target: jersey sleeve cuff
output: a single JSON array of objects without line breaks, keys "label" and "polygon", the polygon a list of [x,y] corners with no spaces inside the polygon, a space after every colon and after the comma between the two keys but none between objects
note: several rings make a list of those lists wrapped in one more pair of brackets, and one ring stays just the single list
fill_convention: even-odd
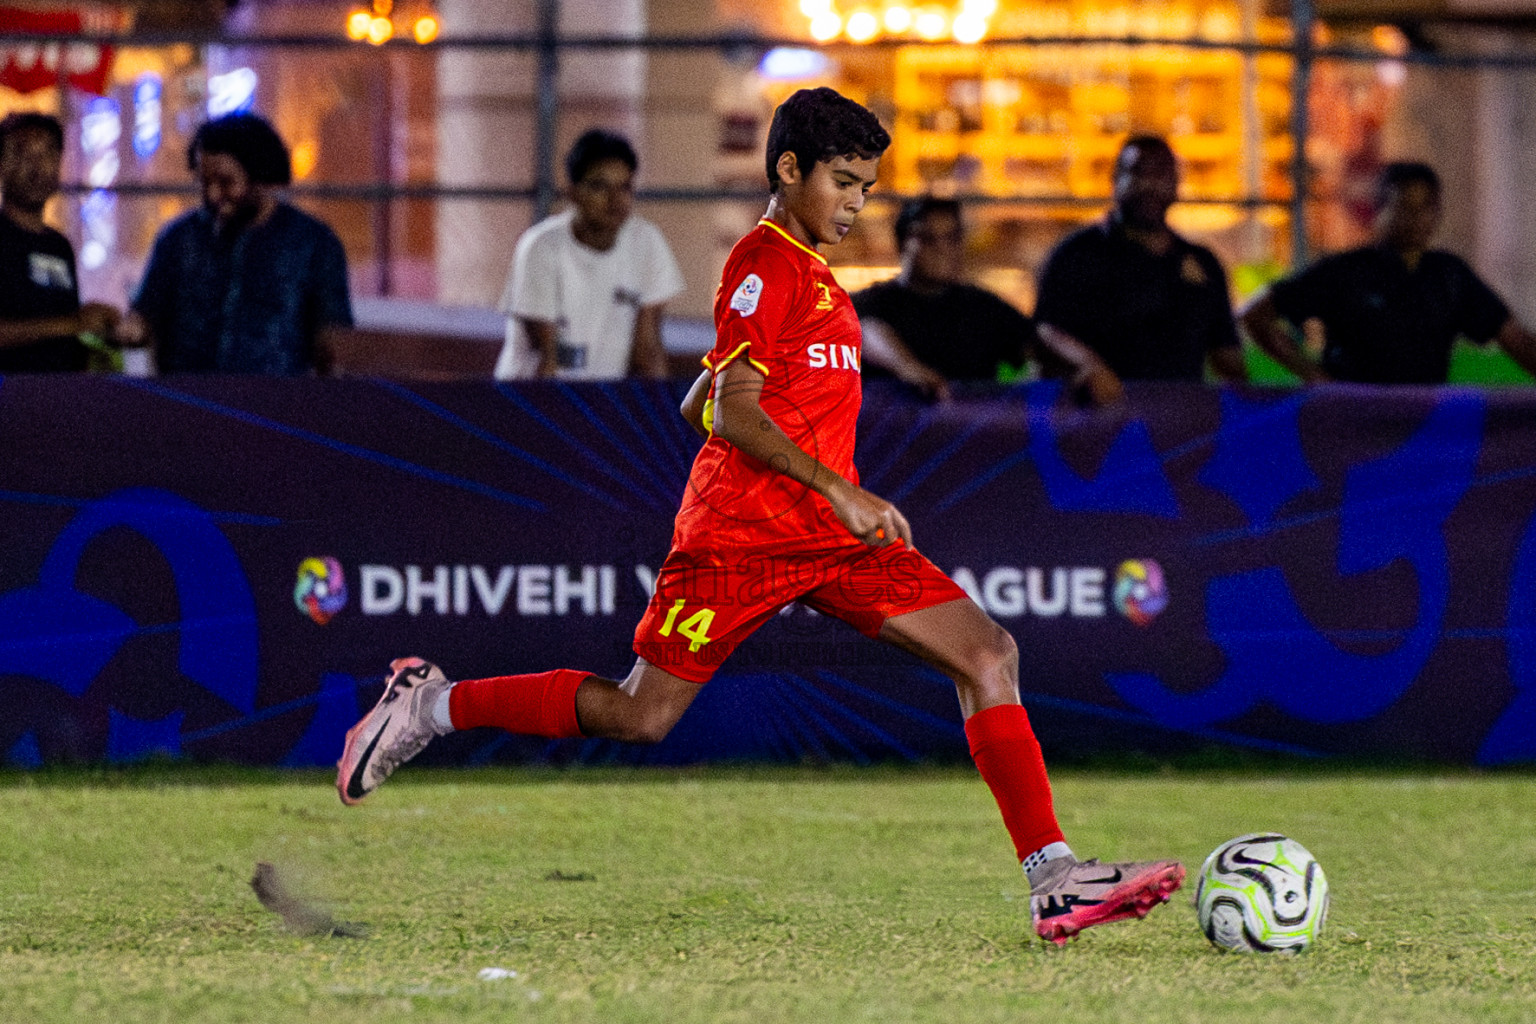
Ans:
[{"label": "jersey sleeve cuff", "polygon": [[712,364],[708,354],[700,362],[713,373],[717,373],[729,364],[745,354],[746,361],[765,377],[770,376],[770,371],[763,363],[751,358],[749,352],[751,342],[743,342],[733,350]]}]

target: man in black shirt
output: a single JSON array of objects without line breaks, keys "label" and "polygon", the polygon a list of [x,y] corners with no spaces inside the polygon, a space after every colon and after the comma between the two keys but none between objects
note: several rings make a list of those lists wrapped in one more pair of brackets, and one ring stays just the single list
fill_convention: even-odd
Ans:
[{"label": "man in black shirt", "polygon": [[870,370],[884,370],[939,398],[948,395],[948,381],[995,381],[1002,374],[1022,367],[1034,344],[1034,330],[1028,318],[995,294],[964,281],[964,237],[960,203],[929,197],[908,202],[897,217],[895,232],[902,267],[898,277],[863,289],[851,297],[864,331],[864,361]]},{"label": "man in black shirt", "polygon": [[58,191],[64,135],[59,120],[40,113],[9,114],[0,124],[0,372],[78,371],[86,369],[88,353],[80,338],[84,333],[105,341],[118,319],[118,311],[102,303],[79,304],[73,248],[65,236],[43,223],[45,203]]},{"label": "man in black shirt", "polygon": [[1151,135],[1128,139],[1117,157],[1113,182],[1113,208],[1105,219],[1068,235],[1052,252],[1041,271],[1034,318],[1043,348],[1068,366],[1072,387],[1094,405],[1118,401],[1126,379],[1203,380],[1207,361],[1219,378],[1246,381],[1246,369],[1230,305],[1226,276],[1214,253],[1175,234],[1165,218],[1178,193],[1177,160],[1165,140]]},{"label": "man in black shirt", "polygon": [[[1536,340],[1511,315],[1507,307],[1461,258],[1447,252],[1427,248],[1441,220],[1440,183],[1434,170],[1423,163],[1399,162],[1386,165],[1378,182],[1373,244],[1324,258],[1303,271],[1279,281],[1242,311],[1242,322],[1257,344],[1305,382],[1344,381],[1365,383],[1442,384],[1447,378],[1453,345],[1459,336],[1480,344],[1494,339],[1528,372],[1536,373]],[[1324,334],[1320,363],[1311,361],[1292,338],[1309,321],[1320,323]]]}]

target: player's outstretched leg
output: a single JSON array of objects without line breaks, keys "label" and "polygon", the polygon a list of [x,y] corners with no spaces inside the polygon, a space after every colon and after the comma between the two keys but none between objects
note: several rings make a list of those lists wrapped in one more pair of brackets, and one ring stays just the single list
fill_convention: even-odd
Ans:
[{"label": "player's outstretched leg", "polygon": [[451,684],[438,667],[419,658],[410,657],[393,660],[380,701],[346,734],[343,752],[338,762],[337,789],[343,804],[356,804],[383,782],[396,768],[419,753],[435,737],[443,732],[434,722],[434,705]]},{"label": "player's outstretched leg", "polygon": [[375,707],[347,734],[343,754],[338,763],[337,789],[344,803],[357,804],[402,764],[420,752],[433,738],[460,729],[495,727],[512,733],[550,738],[599,737],[633,743],[655,743],[664,738],[698,693],[701,685],[676,677],[640,658],[624,681],[605,680],[586,672],[568,669],[450,682],[437,667],[416,657],[393,661],[383,696]]},{"label": "player's outstretched leg", "polygon": [[1177,861],[1104,863],[1076,860],[1058,826],[1043,757],[1018,695],[1018,651],[1010,635],[969,599],[958,599],[887,619],[880,632],[881,638],[914,653],[955,680],[971,753],[983,778],[992,791],[1031,887],[1031,913],[1034,930],[1044,939],[1061,945],[1084,928],[1144,915],[1179,888],[1186,871]]},{"label": "player's outstretched leg", "polygon": [[1031,875],[1031,913],[1034,929],[1041,938],[1061,945],[1085,928],[1133,917],[1145,917],[1158,903],[1166,903],[1185,878],[1185,869],[1178,861],[1116,862],[1102,863],[1095,859],[1080,861],[1068,856],[1048,861]]}]

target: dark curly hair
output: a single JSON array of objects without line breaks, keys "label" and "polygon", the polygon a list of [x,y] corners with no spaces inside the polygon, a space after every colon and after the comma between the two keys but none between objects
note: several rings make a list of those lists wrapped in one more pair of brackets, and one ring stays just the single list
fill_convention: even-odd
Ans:
[{"label": "dark curly hair", "polygon": [[271,124],[259,115],[248,113],[234,113],[210,120],[200,126],[188,146],[187,159],[189,169],[196,172],[200,153],[228,155],[239,163],[253,183],[282,186],[291,184],[292,174],[290,155],[287,147]]},{"label": "dark curly hair", "polygon": [[572,146],[565,158],[566,171],[569,182],[573,185],[579,184],[596,164],[609,160],[618,160],[623,162],[633,174],[638,168],[638,159],[630,142],[622,135],[602,129],[591,129],[581,135]]},{"label": "dark curly hair", "polygon": [[925,196],[907,201],[902,207],[894,224],[894,232],[898,250],[904,248],[906,240],[910,237],[913,230],[923,219],[932,214],[953,216],[957,222],[963,222],[962,209],[960,202],[956,200],[931,196]]},{"label": "dark curly hair", "polygon": [[1415,161],[1393,161],[1383,166],[1379,174],[1375,194],[1375,205],[1377,210],[1384,208],[1392,197],[1392,193],[1409,184],[1417,182],[1425,185],[1438,199],[1442,191],[1440,178],[1434,169],[1426,163]]},{"label": "dark curly hair", "polygon": [[767,174],[771,189],[777,191],[779,184],[777,164],[784,152],[793,152],[803,173],[809,173],[814,164],[841,156],[868,159],[879,157],[890,145],[890,136],[872,112],[828,87],[796,91],[775,110],[769,131],[765,155]]},{"label": "dark curly hair", "polygon": [[20,112],[7,115],[0,122],[0,154],[3,154],[5,141],[14,135],[27,130],[40,131],[47,135],[62,154],[65,139],[63,127],[59,119],[53,116],[36,112]]}]

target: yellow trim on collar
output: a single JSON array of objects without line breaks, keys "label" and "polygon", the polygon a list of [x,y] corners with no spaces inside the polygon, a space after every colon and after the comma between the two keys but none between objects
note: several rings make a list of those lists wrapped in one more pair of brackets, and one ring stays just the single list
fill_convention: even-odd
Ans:
[{"label": "yellow trim on collar", "polygon": [[767,218],[763,218],[757,223],[761,226],[766,226],[779,234],[790,243],[818,260],[824,265],[828,265],[827,259],[817,251],[802,244],[781,227]]}]

